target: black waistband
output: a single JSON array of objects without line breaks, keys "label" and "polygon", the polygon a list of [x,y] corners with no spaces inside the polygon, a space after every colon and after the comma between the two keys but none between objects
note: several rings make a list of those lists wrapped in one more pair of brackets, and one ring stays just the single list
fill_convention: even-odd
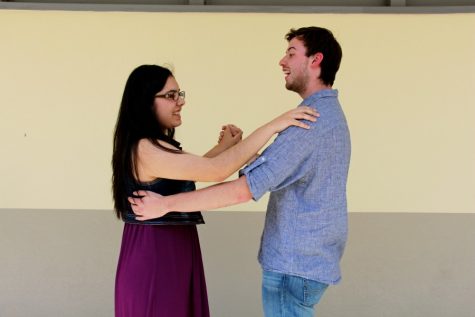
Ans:
[{"label": "black waistband", "polygon": [[192,225],[203,224],[205,223],[203,218],[201,212],[197,211],[198,212],[168,212],[165,216],[158,218],[148,220],[144,221],[140,221],[135,219],[135,214],[128,213],[124,213],[122,218],[124,222],[129,223],[135,224],[154,225]]}]

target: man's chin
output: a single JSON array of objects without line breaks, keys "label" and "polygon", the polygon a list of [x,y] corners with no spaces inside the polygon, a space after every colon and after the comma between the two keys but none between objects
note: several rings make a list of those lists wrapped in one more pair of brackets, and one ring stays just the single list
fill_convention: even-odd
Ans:
[{"label": "man's chin", "polygon": [[296,92],[296,88],[291,84],[290,83],[286,83],[286,84],[285,86],[287,90]]}]

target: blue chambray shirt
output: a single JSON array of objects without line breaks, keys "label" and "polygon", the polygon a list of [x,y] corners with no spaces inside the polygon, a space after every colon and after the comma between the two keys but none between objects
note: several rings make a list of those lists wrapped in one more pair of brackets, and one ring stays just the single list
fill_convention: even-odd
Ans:
[{"label": "blue chambray shirt", "polygon": [[346,185],[351,151],[350,136],[346,120],[338,99],[338,90],[326,89],[309,96],[300,104],[310,106],[318,110],[320,117],[317,122],[306,122],[312,126],[310,130],[295,127],[291,127],[280,133],[272,144],[252,163],[240,171],[240,175],[245,175],[254,200],[261,198],[267,191],[271,192],[268,204],[264,229],[258,258],[263,269],[297,276],[329,284],[337,284],[341,278],[340,262],[347,238],[347,214]]}]

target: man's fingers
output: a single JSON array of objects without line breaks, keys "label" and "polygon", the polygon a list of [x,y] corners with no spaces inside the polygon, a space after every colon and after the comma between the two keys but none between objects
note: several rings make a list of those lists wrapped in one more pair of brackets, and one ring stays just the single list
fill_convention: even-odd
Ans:
[{"label": "man's fingers", "polygon": [[148,192],[144,190],[137,190],[139,191],[134,191],[133,194],[134,196],[143,197],[148,195]]},{"label": "man's fingers", "polygon": [[139,221],[143,221],[148,220],[148,219],[141,215],[136,214],[135,219]]},{"label": "man's fingers", "polygon": [[130,203],[133,205],[135,205],[135,198],[131,197],[128,197],[129,204]]}]

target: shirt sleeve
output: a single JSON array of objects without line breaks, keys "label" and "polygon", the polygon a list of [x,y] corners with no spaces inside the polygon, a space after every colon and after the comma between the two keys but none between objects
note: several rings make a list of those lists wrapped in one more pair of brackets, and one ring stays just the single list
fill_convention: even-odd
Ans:
[{"label": "shirt sleeve", "polygon": [[240,176],[245,175],[250,190],[254,200],[258,200],[268,191],[272,192],[289,185],[300,179],[307,174],[308,170],[313,168],[313,162],[309,159],[314,151],[318,147],[319,133],[318,123],[310,122],[305,122],[311,126],[310,130],[296,127],[290,127],[279,134],[273,143],[253,162],[239,172]]}]

